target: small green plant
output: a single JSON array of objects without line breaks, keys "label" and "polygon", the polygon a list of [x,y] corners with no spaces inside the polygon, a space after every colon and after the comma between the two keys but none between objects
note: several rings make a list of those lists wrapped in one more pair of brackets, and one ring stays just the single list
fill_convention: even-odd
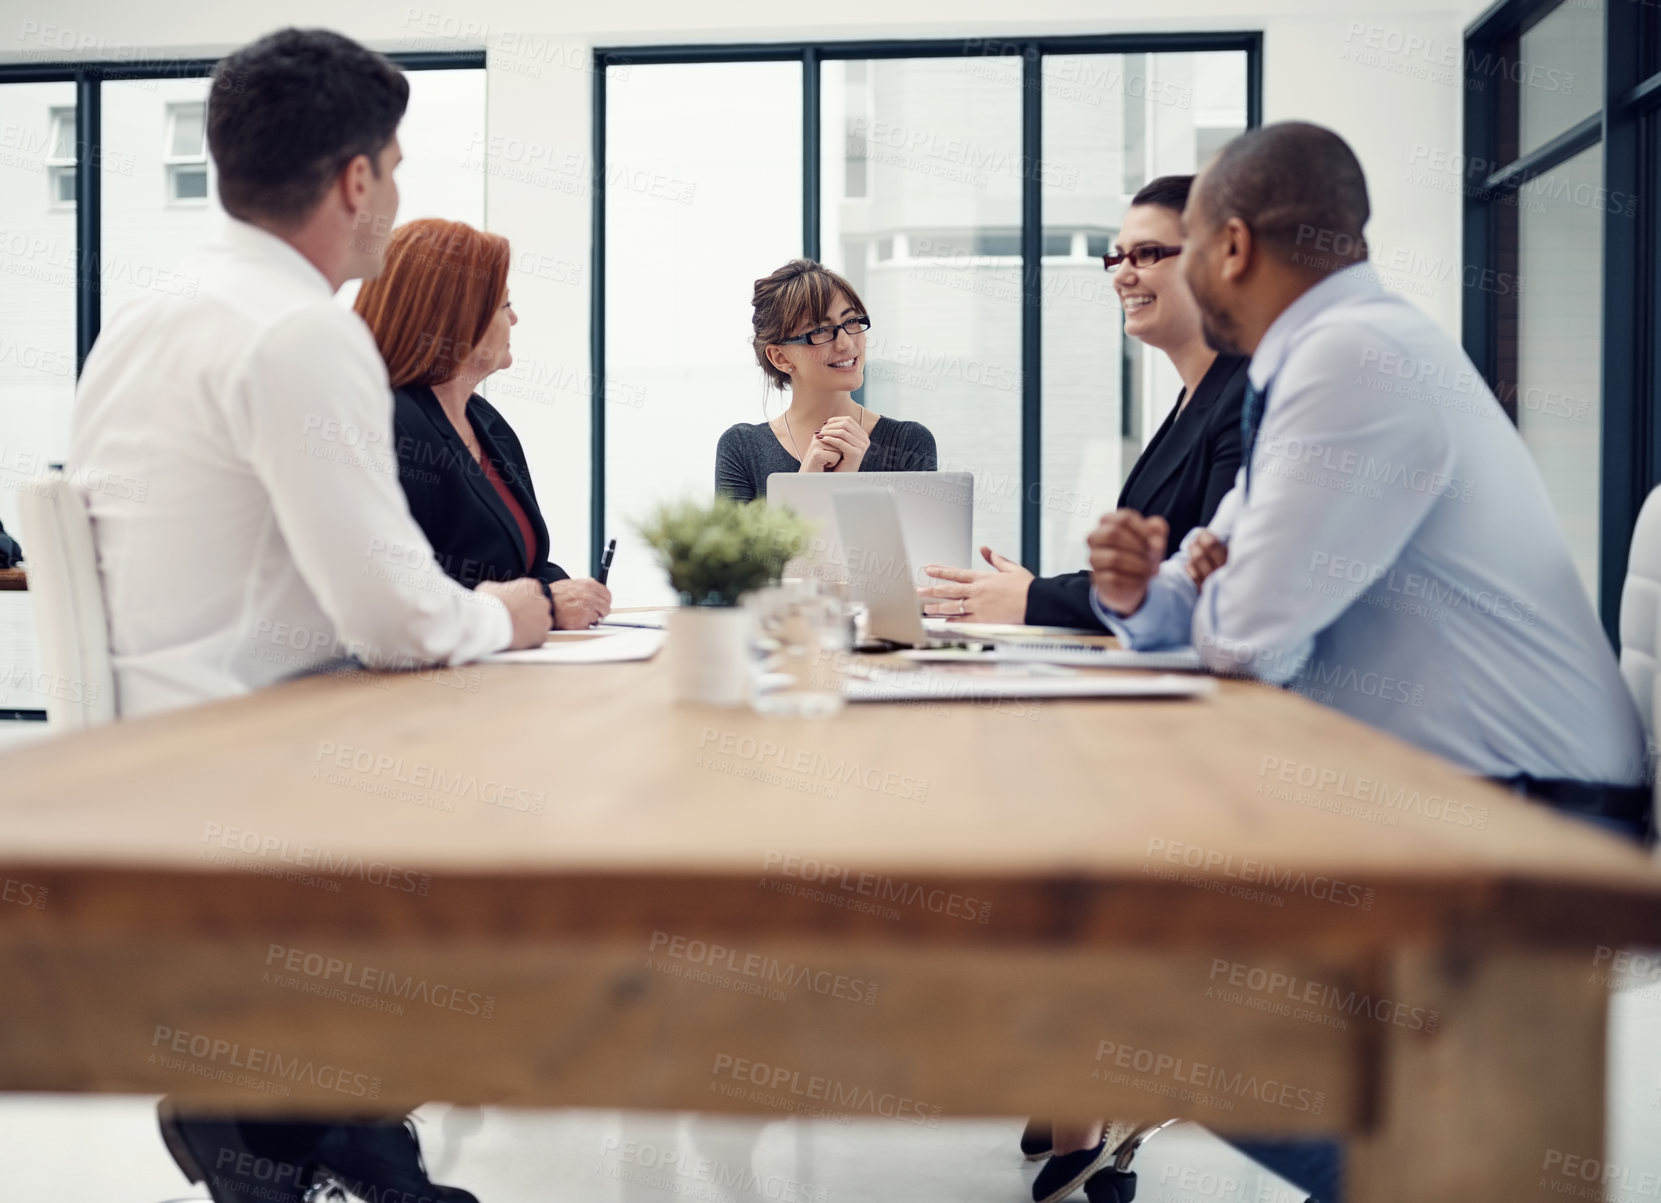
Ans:
[{"label": "small green plant", "polygon": [[654,550],[685,605],[734,606],[746,592],[777,582],[788,560],[804,551],[814,526],[789,508],[757,503],[741,503],[719,493],[711,503],[689,500],[663,504],[636,528]]}]

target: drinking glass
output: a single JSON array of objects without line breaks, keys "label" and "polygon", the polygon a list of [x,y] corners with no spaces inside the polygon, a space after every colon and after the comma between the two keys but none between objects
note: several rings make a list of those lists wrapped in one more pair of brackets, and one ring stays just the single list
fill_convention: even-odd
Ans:
[{"label": "drinking glass", "polygon": [[791,580],[753,592],[747,600],[754,616],[752,647],[756,667],[751,702],[760,713],[807,718],[829,717],[839,712],[844,704],[843,684],[851,643],[852,614],[844,586],[813,579]]}]

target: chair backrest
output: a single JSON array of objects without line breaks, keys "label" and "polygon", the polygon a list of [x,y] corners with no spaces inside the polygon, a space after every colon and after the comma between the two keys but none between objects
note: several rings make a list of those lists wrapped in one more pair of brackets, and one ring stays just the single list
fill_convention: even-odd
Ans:
[{"label": "chair backrest", "polygon": [[90,521],[85,505],[63,473],[54,471],[29,482],[20,492],[21,540],[40,649],[41,668],[48,677],[47,703],[48,725],[55,731],[75,730],[111,721],[116,717],[115,689],[108,644],[108,630]]},{"label": "chair backrest", "polygon": [[1661,559],[1661,488],[1656,488],[1647,498],[1639,514],[1632,537],[1620,611],[1621,670],[1643,717],[1646,732],[1653,742],[1655,735],[1655,696],[1658,656],[1661,652]]}]

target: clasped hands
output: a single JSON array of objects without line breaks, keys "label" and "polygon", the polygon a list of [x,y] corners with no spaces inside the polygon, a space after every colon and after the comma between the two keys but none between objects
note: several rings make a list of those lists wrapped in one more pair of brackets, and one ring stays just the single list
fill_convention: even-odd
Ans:
[{"label": "clasped hands", "polygon": [[[1101,518],[1096,529],[1087,537],[1093,586],[1104,607],[1127,617],[1137,611],[1145,599],[1149,583],[1166,557],[1169,526],[1163,517],[1143,515],[1134,510],[1121,509]],[[1228,545],[1206,528],[1198,529],[1188,547],[1187,575],[1201,589],[1207,579],[1228,561]]]},{"label": "clasped hands", "polygon": [[858,418],[840,415],[829,418],[815,434],[801,464],[800,472],[857,472],[869,447],[869,437]]}]

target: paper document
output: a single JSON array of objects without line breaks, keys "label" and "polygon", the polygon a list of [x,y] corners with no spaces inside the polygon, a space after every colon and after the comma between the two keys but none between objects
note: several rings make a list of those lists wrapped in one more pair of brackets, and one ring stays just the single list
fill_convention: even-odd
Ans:
[{"label": "paper document", "polygon": [[1138,669],[1160,671],[1200,671],[1203,667],[1197,649],[1187,648],[1149,652],[1132,651],[1123,649],[1052,645],[1040,646],[1016,644],[998,646],[984,650],[939,648],[904,649],[896,654],[903,658],[928,663],[978,662],[1035,663],[1081,667]]},{"label": "paper document", "polygon": [[664,629],[669,609],[643,609],[639,610],[614,612],[598,622],[599,627]]},{"label": "paper document", "polygon": [[643,660],[651,658],[660,648],[666,637],[665,632],[654,630],[618,630],[609,631],[550,632],[550,639],[541,648],[495,653],[484,658],[485,662],[528,664],[586,664]]},{"label": "paper document", "polygon": [[1072,673],[1061,670],[1023,672],[989,664],[989,672],[920,670],[907,672],[874,671],[865,677],[849,677],[845,683],[845,698],[850,702],[915,701],[947,702],[1007,698],[1085,698],[1090,697],[1157,698],[1207,697],[1216,691],[1215,679],[1198,675],[1137,675]]},{"label": "paper document", "polygon": [[31,608],[30,594],[24,591],[0,593],[0,709],[42,710],[46,709],[46,695],[40,692],[41,670],[34,614]]},{"label": "paper document", "polygon": [[1099,639],[1108,636],[1104,631],[1059,627],[1016,624],[961,622],[943,618],[925,617],[924,628],[931,634],[973,639],[989,640],[1076,639],[1080,638]]}]

